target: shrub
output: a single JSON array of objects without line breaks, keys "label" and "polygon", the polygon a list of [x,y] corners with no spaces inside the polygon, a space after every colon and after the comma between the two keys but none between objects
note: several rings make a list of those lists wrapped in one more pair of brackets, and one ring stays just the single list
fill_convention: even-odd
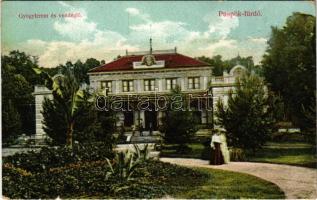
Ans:
[{"label": "shrub", "polygon": [[[74,146],[73,151],[67,148],[43,148],[39,153],[33,152],[26,154],[20,154],[6,158],[6,162],[3,166],[3,191],[4,195],[10,198],[22,198],[26,199],[43,198],[55,198],[59,196],[62,198],[77,198],[90,196],[108,198],[158,198],[170,193],[176,192],[189,186],[195,186],[203,182],[206,175],[191,169],[148,159],[148,149],[146,145],[144,149],[137,148],[135,154],[128,152],[127,153],[121,152],[116,154],[115,158],[110,161],[107,157],[111,158],[112,152],[109,151],[100,144],[95,146]],[[191,181],[187,181],[190,176]]]},{"label": "shrub", "polygon": [[138,167],[140,164],[141,163],[137,161],[139,160],[134,160],[133,155],[128,151],[126,152],[120,152],[116,154],[114,159],[113,159],[111,163],[109,159],[106,159],[110,170],[108,174],[109,175],[117,179],[121,182],[127,181],[130,180],[130,179],[132,175],[135,171],[136,167]]},{"label": "shrub", "polygon": [[[120,181],[114,176],[108,177],[109,167],[106,160],[101,161],[83,162],[68,164],[62,167],[52,168],[40,173],[31,173],[26,170],[20,169],[10,164],[5,164],[3,168],[3,194],[10,198],[55,198],[59,196],[63,198],[98,197],[105,198],[160,198],[167,194],[181,192],[187,188],[202,184],[208,177],[205,173],[192,170],[192,169],[152,160],[148,160],[142,163],[136,168],[129,181]],[[189,177],[191,181],[188,181]]]},{"label": "shrub", "polygon": [[220,99],[217,103],[217,110],[216,115],[218,124],[226,129],[228,145],[231,146],[246,149],[256,150],[265,144],[274,129],[274,121],[271,102],[273,97],[272,95],[268,95],[262,78],[254,74],[245,73],[236,80],[236,87],[234,91],[230,91],[228,101],[226,106]]},{"label": "shrub", "polygon": [[75,145],[72,150],[66,147],[62,147],[50,148],[46,147],[42,148],[40,152],[36,152],[32,151],[31,152],[15,154],[15,155],[4,158],[4,163],[10,163],[17,167],[22,168],[31,172],[42,172],[47,170],[51,168],[54,168],[81,161],[92,161],[103,160],[113,157],[112,147],[107,144],[103,143],[90,143],[92,144],[79,145]]},{"label": "shrub", "polygon": [[230,161],[244,161],[246,160],[246,156],[244,150],[240,148],[232,148],[229,150],[230,154]]},{"label": "shrub", "polygon": [[146,144],[141,150],[140,147],[138,145],[134,144],[133,147],[134,145],[134,152],[133,154],[134,158],[135,158],[141,162],[143,162],[149,159],[150,157],[150,151],[148,147],[148,144]]},{"label": "shrub", "polygon": [[211,139],[209,138],[202,144],[204,145],[204,149],[202,151],[201,155],[201,159],[206,160],[210,160],[211,158],[211,154],[212,150],[210,145],[211,141]]},{"label": "shrub", "polygon": [[171,98],[171,105],[170,103],[171,110],[167,111],[162,119],[163,124],[160,130],[164,133],[164,142],[178,144],[178,149],[176,150],[180,153],[184,153],[190,149],[186,148],[188,143],[192,140],[196,131],[198,130],[197,125],[197,121],[194,116],[193,113],[188,110],[182,110],[183,106],[187,104],[184,96],[181,92],[181,88],[177,86],[173,91],[172,89]]},{"label": "shrub", "polygon": [[24,171],[11,165],[4,165],[3,170],[3,191],[4,195],[13,198],[56,198],[57,196],[66,197],[70,197],[84,195],[91,195],[108,193],[110,190],[110,182],[105,179],[107,171],[107,165],[105,161],[98,161],[96,162],[83,162],[69,165],[59,168],[51,168],[50,170],[40,173],[31,174],[30,172]]}]

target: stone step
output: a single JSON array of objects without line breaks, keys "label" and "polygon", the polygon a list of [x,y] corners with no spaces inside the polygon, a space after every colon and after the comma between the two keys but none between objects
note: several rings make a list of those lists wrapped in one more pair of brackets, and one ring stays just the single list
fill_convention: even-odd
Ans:
[{"label": "stone step", "polygon": [[210,129],[200,129],[194,134],[197,136],[211,136],[212,130]]},{"label": "stone step", "polygon": [[155,143],[160,141],[161,139],[161,137],[157,136],[132,136],[130,141],[132,142],[130,143],[136,143],[140,142],[141,143]]}]

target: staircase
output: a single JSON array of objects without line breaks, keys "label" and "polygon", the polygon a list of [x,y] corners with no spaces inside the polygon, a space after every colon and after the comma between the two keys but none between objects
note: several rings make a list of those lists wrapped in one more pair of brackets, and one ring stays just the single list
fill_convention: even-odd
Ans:
[{"label": "staircase", "polygon": [[127,142],[132,143],[159,143],[161,140],[161,133],[158,131],[153,131],[151,135],[149,131],[143,131],[142,136],[139,131],[137,131],[133,134],[132,132],[126,132],[125,134],[127,137]]},{"label": "staircase", "polygon": [[212,133],[212,129],[199,129],[195,134],[196,137],[211,137]]}]

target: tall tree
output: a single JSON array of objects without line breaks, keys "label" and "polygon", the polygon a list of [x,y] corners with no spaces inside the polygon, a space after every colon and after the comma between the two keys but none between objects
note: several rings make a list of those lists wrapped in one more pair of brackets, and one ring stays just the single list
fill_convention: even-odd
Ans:
[{"label": "tall tree", "polygon": [[253,58],[252,56],[244,57],[238,56],[228,60],[223,60],[221,55],[216,55],[211,58],[203,56],[196,58],[204,62],[211,64],[213,68],[213,75],[216,76],[222,76],[224,71],[229,72],[232,68],[238,64],[245,66],[249,71],[254,71],[257,73],[259,72],[259,68],[254,66]]},{"label": "tall tree", "polygon": [[223,71],[226,70],[225,67],[224,61],[222,61],[222,56],[220,55],[216,55],[211,58],[203,56],[197,58],[200,59],[198,60],[211,64],[213,68],[212,72],[214,76],[221,76],[223,75]]},{"label": "tall tree", "polygon": [[[33,88],[32,82],[37,83],[39,80],[35,73],[33,72],[32,67],[37,67],[36,62],[32,57],[18,51],[13,51],[6,55],[2,56],[1,65],[2,63],[2,68],[1,72],[2,82],[1,86],[2,88],[2,105],[4,117],[2,118],[3,132],[3,139],[8,138],[13,139],[22,133],[29,135],[35,133],[35,114],[34,97],[32,96]],[[9,136],[10,135],[15,137],[6,137],[5,135]],[[12,125],[16,124],[15,129]],[[14,122],[13,120],[19,120]],[[30,73],[29,69],[32,71]]]},{"label": "tall tree", "polygon": [[273,123],[272,110],[270,107],[270,99],[265,90],[265,86],[263,80],[258,76],[254,74],[250,74],[246,73],[237,80],[237,85],[235,90],[229,93],[228,105],[224,105],[220,99],[218,102],[216,115],[217,119],[217,123],[226,129],[227,133],[228,142],[231,146],[254,150],[260,147],[265,143],[273,129]]},{"label": "tall tree", "polygon": [[19,50],[15,50],[13,51],[12,51],[7,55],[2,56],[2,63],[6,65],[10,65],[14,67],[14,73],[22,75],[26,80],[26,81],[32,85],[39,84],[41,81],[34,71],[33,72],[33,68],[38,68],[38,58],[35,56],[27,55],[26,53],[18,51]]},{"label": "tall tree", "polygon": [[170,103],[171,110],[166,111],[165,116],[162,121],[163,121],[163,125],[162,130],[165,134],[164,138],[167,143],[171,143],[178,144],[178,151],[180,152],[184,151],[188,148],[187,145],[191,140],[197,130],[197,122],[194,117],[192,112],[185,108],[188,104],[186,103],[184,95],[183,96],[181,92],[180,87],[176,87],[172,92]]},{"label": "tall tree", "polygon": [[4,144],[11,143],[16,137],[22,133],[21,125],[21,121],[20,116],[13,104],[11,100],[8,100],[2,108],[2,141]]},{"label": "tall tree", "polygon": [[263,69],[263,73],[267,82],[269,83],[269,88],[276,93],[281,95],[285,104],[288,115],[291,120],[303,130],[313,136],[315,135],[316,127],[316,119],[308,116],[316,116],[316,95],[316,56],[315,17],[311,15],[300,13],[293,13],[293,15],[287,18],[285,26],[281,28],[276,27],[272,27],[272,31],[271,36],[268,42],[268,47],[262,61]]},{"label": "tall tree", "polygon": [[66,145],[71,148],[73,144],[73,137],[74,125],[76,120],[78,116],[78,111],[77,113],[78,105],[84,96],[83,92],[80,88],[80,86],[74,75],[74,73],[70,70],[66,70],[64,74],[53,78],[47,74],[38,69],[34,70],[40,74],[45,74],[47,79],[46,84],[47,87],[52,90],[53,97],[55,101],[59,102],[59,106],[63,108],[59,114],[61,114],[66,122],[67,129],[66,132]]},{"label": "tall tree", "polygon": [[[94,102],[90,100],[92,100],[92,95],[86,90],[84,90],[83,100],[79,102],[77,111],[76,112],[77,117],[73,129],[73,140],[82,143],[87,143],[99,141],[105,142],[111,145],[114,141],[113,134],[115,127],[115,119],[111,111],[107,111],[101,112],[96,110]],[[66,144],[67,136],[67,120],[65,120],[64,105],[65,103],[58,98],[54,98],[53,100],[45,99],[43,106],[44,126],[44,130],[53,141],[53,144],[58,145],[62,145]]]}]

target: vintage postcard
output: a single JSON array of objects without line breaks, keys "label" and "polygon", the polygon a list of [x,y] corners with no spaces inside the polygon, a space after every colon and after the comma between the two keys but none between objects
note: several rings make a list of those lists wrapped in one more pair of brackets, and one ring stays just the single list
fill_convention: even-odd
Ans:
[{"label": "vintage postcard", "polygon": [[314,1],[3,1],[1,5],[1,84],[2,198],[9,199],[222,199],[317,199],[316,114],[316,10]]}]

